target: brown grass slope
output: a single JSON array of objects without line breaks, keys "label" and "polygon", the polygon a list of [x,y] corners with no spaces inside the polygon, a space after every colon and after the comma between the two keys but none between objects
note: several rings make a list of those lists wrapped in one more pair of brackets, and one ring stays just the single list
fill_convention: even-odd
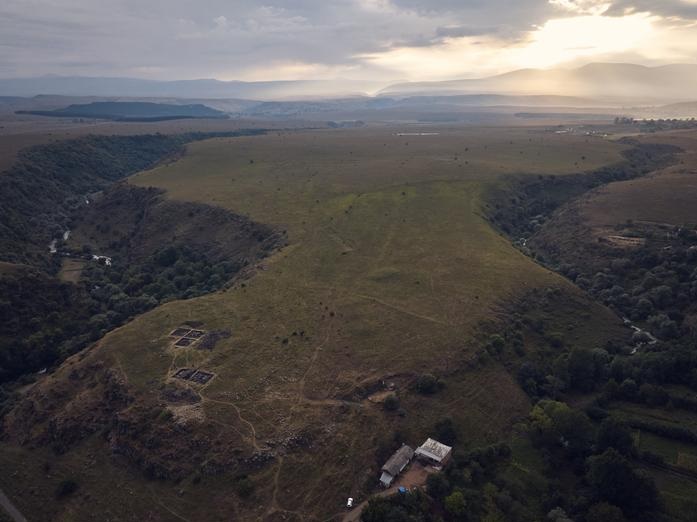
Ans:
[{"label": "brown grass slope", "polygon": [[97,197],[79,217],[71,234],[70,245],[77,248],[84,244],[103,254],[127,256],[129,260],[140,261],[154,254],[165,246],[174,245],[184,245],[193,250],[203,252],[210,261],[249,261],[262,257],[264,251],[268,251],[281,242],[281,233],[226,210],[205,204],[166,200],[161,189],[135,187],[124,182],[111,187]]},{"label": "brown grass slope", "polygon": [[[413,445],[432,434],[434,422],[448,415],[456,423],[460,448],[500,438],[530,409],[528,400],[504,365],[482,353],[482,339],[505,313],[501,305],[532,290],[553,286],[577,296],[567,324],[557,326],[572,345],[592,346],[617,333],[620,323],[608,310],[593,305],[566,281],[532,262],[499,236],[482,216],[482,196],[487,186],[509,173],[561,174],[574,172],[582,160],[588,169],[620,160],[621,146],[603,140],[541,133],[534,129],[439,129],[439,136],[399,136],[401,129],[379,128],[350,131],[281,133],[262,137],[216,140],[191,145],[182,161],[132,177],[133,185],[162,187],[169,199],[212,204],[288,232],[289,245],[258,266],[255,276],[225,291],[195,299],[167,303],[111,333],[90,350],[75,357],[27,391],[5,421],[0,462],[13,476],[0,478],[0,485],[36,520],[121,520],[337,520],[346,496],[363,497],[371,490],[380,463],[379,450],[393,443],[395,433]],[[173,347],[168,332],[188,320],[205,327],[233,332],[211,351]],[[70,499],[36,505],[32,495],[49,495],[60,476],[75,476],[82,488]],[[390,414],[366,399],[385,382],[394,382],[404,413]],[[425,371],[438,375],[446,386],[438,395],[426,397],[413,392],[414,380]],[[203,368],[216,376],[202,387],[173,377],[178,368]],[[255,486],[249,499],[237,494],[245,474]],[[40,470],[50,462],[49,477]]]},{"label": "brown grass slope", "polygon": [[552,218],[531,240],[532,247],[548,254],[562,262],[577,263],[579,254],[587,263],[596,263],[605,254],[603,249],[614,247],[617,255],[621,256],[624,249],[632,247],[633,242],[621,240],[625,233],[635,234],[628,229],[642,228],[671,230],[675,227],[697,228],[697,213],[695,205],[697,198],[697,132],[667,132],[639,138],[643,142],[674,145],[683,149],[677,164],[638,179],[612,183],[591,191],[569,204],[559,209]]}]

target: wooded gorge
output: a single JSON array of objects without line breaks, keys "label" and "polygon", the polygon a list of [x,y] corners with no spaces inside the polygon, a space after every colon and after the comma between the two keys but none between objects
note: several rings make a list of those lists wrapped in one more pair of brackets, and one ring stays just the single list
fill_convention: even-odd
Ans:
[{"label": "wooded gorge", "polygon": [[[217,290],[254,259],[275,248],[282,238],[273,230],[243,217],[206,205],[167,201],[160,191],[114,183],[180,152],[185,144],[198,139],[258,134],[261,130],[218,133],[191,133],[180,135],[92,136],[35,147],[22,153],[16,165],[0,176],[0,260],[0,357],[0,384],[52,366],[94,342],[113,328],[167,300],[189,298]],[[62,281],[57,275],[65,259],[74,259],[86,264],[77,283]],[[71,248],[61,239],[68,229],[79,236],[81,227],[85,228],[84,244]],[[100,255],[109,256],[110,264],[91,258],[98,248]],[[55,240],[56,253],[49,252],[49,242]]]}]

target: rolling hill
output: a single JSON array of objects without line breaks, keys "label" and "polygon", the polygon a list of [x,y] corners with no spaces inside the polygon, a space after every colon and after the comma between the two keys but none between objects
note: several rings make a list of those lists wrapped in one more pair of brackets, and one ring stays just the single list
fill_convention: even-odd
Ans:
[{"label": "rolling hill", "polygon": [[384,82],[337,80],[271,81],[260,82],[222,81],[214,79],[181,80],[173,81],[160,81],[129,78],[44,76],[35,78],[0,79],[0,96],[34,96],[44,94],[50,94],[68,96],[91,96],[202,98],[237,98],[269,100],[317,97],[332,97],[364,94],[378,89],[384,86]]},{"label": "rolling hill", "polygon": [[221,99],[232,98],[253,99],[262,101],[363,96],[379,91],[379,95],[397,97],[424,95],[498,94],[503,95],[557,95],[562,92],[565,96],[600,99],[607,103],[668,103],[691,100],[692,96],[688,88],[697,84],[697,64],[679,64],[656,67],[616,63],[592,63],[576,69],[523,69],[485,78],[451,80],[447,81],[399,83],[385,86],[385,82],[347,79],[249,82],[208,79],[162,81],[128,78],[47,76],[35,78],[0,79],[0,96],[33,96],[44,94],[69,96],[202,98]]},{"label": "rolling hill", "polygon": [[692,118],[697,117],[697,102],[693,101],[691,102],[685,102],[670,104],[664,106],[645,108],[631,111],[635,117],[644,118]]},{"label": "rolling hill", "polygon": [[446,95],[473,93],[508,94],[546,94],[563,93],[569,96],[590,97],[616,101],[631,100],[645,102],[667,100],[676,102],[689,100],[693,95],[686,86],[697,85],[697,65],[686,64],[651,67],[629,64],[595,63],[575,69],[551,69],[547,70],[533,69],[525,69],[487,78],[458,80],[435,82],[419,82],[395,84],[383,89],[380,94],[385,96]]},{"label": "rolling hill", "polygon": [[[440,129],[439,135],[403,137],[397,128],[375,128],[282,133],[199,142],[177,161],[130,177],[128,191],[163,189],[166,205],[210,205],[284,232],[289,244],[263,260],[250,257],[248,277],[234,280],[221,291],[186,300],[171,300],[122,326],[45,376],[15,402],[3,420],[2,468],[21,472],[0,476],[0,485],[33,520],[88,520],[94,512],[119,520],[142,520],[145,513],[154,521],[186,520],[326,520],[340,515],[347,496],[362,499],[369,496],[386,447],[389,454],[398,431],[413,445],[426,439],[440,420],[450,417],[464,447],[492,442],[510,434],[513,424],[527,415],[531,403],[506,366],[483,347],[504,304],[536,290],[568,296],[574,311],[548,328],[563,333],[574,346],[593,347],[622,332],[621,322],[608,311],[587,301],[576,289],[519,252],[483,218],[486,190],[523,171],[529,179],[575,173],[581,160],[588,170],[621,161],[624,145],[572,135],[539,134],[519,129]],[[134,244],[116,214],[153,216],[115,201],[107,207],[98,202],[72,234],[77,247],[99,232],[99,245]],[[212,349],[178,345],[169,335],[185,323],[209,332],[230,332]],[[16,494],[32,482],[48,497],[65,478],[81,484],[73,498],[39,504]],[[382,383],[393,383],[404,411],[391,413],[369,398],[384,389]],[[445,387],[433,396],[421,395],[414,386],[423,371],[439,376]],[[171,237],[186,239],[181,228],[188,218],[160,236],[168,245]],[[181,377],[194,368],[212,377],[199,384]],[[49,479],[38,470],[49,460],[53,468]],[[539,346],[531,341],[524,349],[537,354]],[[576,307],[592,312],[576,320]],[[245,498],[240,482],[253,489]],[[114,479],[126,487],[113,488]]]},{"label": "rolling hill", "polygon": [[86,118],[106,119],[120,121],[146,121],[176,119],[207,118],[226,118],[227,116],[224,112],[216,110],[201,104],[177,105],[143,102],[115,102],[105,101],[86,104],[74,104],[64,108],[47,111],[40,110],[22,111],[17,111],[18,114],[29,114],[53,117]]}]

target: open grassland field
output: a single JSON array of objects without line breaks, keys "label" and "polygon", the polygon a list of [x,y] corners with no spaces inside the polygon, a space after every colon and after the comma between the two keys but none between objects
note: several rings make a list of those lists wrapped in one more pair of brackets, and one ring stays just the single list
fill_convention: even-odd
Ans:
[{"label": "open grassland field", "polygon": [[658,455],[662,456],[667,464],[674,466],[684,467],[689,471],[695,471],[692,464],[697,457],[697,449],[694,445],[673,440],[646,432],[640,430],[636,430],[635,435],[635,442],[639,451],[649,451]]},{"label": "open grassland field", "polygon": [[21,270],[22,269],[22,265],[14,264],[12,263],[0,262],[0,274],[11,274]]},{"label": "open grassland field", "polygon": [[664,471],[653,469],[646,470],[651,474],[662,493],[665,503],[667,512],[674,516],[676,520],[694,520],[693,515],[697,509],[697,502],[695,499],[695,489],[697,486],[697,482],[684,476]]},{"label": "open grassland field", "polygon": [[697,432],[697,413],[679,409],[672,409],[661,407],[654,408],[644,405],[628,403],[619,403],[616,408],[617,414],[628,419],[640,419],[656,421],[662,424],[671,425],[677,425],[691,430]]},{"label": "open grassland field", "polygon": [[[274,132],[264,136],[211,140],[190,145],[183,159],[131,177],[131,184],[164,189],[168,198],[217,205],[287,232],[288,245],[267,259],[254,262],[248,278],[223,291],[200,298],[166,303],[109,334],[94,348],[67,361],[59,370],[36,384],[36,389],[70,396],[66,415],[76,415],[91,399],[87,389],[73,397],[70,376],[108,367],[136,399],[136,404],[152,407],[151,423],[184,426],[172,448],[153,447],[151,451],[172,461],[186,459],[203,439],[211,443],[204,462],[179,483],[148,480],[124,462],[106,456],[105,444],[97,434],[58,457],[5,445],[0,451],[0,486],[32,520],[316,520],[337,519],[347,496],[362,497],[377,475],[376,449],[399,429],[410,444],[420,444],[440,418],[451,417],[459,430],[461,448],[493,440],[509,433],[514,422],[529,413],[529,400],[503,365],[482,356],[481,325],[498,320],[503,304],[537,288],[557,287],[584,299],[572,285],[526,257],[493,230],[483,216],[483,193],[509,174],[563,175],[619,162],[624,146],[598,138],[544,133],[535,128],[437,129],[438,136],[398,136],[403,130],[383,127],[357,130]],[[212,351],[174,347],[169,332],[188,321],[200,322],[205,330],[229,330],[231,336],[218,342]],[[574,343],[594,343],[620,329],[617,318],[599,306],[593,313],[575,316]],[[404,414],[388,413],[366,398],[384,381],[394,382]],[[195,391],[201,400],[192,405],[162,405],[162,385],[176,382]],[[55,489],[58,477],[75,476],[81,485],[77,495],[59,502],[36,503]],[[253,463],[249,476],[255,487],[250,499],[239,498],[232,456]],[[429,397],[414,393],[409,385],[424,371],[441,376],[445,389]],[[204,386],[173,378],[180,368],[199,368],[215,374]],[[50,458],[51,470],[41,468]]]},{"label": "open grassland field", "polygon": [[697,201],[697,133],[693,131],[666,133],[640,138],[645,142],[675,145],[682,148],[686,152],[680,155],[680,163],[658,171],[648,176],[634,180],[609,184],[583,198],[581,211],[583,220],[593,227],[610,228],[631,221],[650,224],[687,225],[697,226],[697,213],[694,206]]},{"label": "open grassland field", "polygon": [[303,122],[279,123],[271,121],[227,120],[180,120],[156,122],[117,122],[98,120],[89,120],[77,121],[71,118],[59,119],[37,116],[20,116],[0,114],[0,174],[14,163],[19,151],[34,146],[91,135],[136,135],[160,133],[165,134],[176,134],[190,132],[227,132],[241,129],[264,128],[278,128],[315,126],[318,124],[308,124]]}]

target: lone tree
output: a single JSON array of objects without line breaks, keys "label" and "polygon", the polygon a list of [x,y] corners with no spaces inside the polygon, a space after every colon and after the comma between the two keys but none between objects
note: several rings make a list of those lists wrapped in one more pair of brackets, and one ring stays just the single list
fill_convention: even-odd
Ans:
[{"label": "lone tree", "polygon": [[400,404],[399,398],[394,394],[390,394],[384,399],[383,406],[386,411],[395,411],[399,408]]},{"label": "lone tree", "polygon": [[604,502],[591,506],[586,516],[586,522],[626,522],[626,520],[621,509],[609,503]]},{"label": "lone tree", "polygon": [[430,374],[422,374],[418,379],[416,384],[416,388],[418,392],[425,395],[437,393],[439,387],[439,383],[437,379],[434,375]]},{"label": "lone tree", "polygon": [[441,442],[446,444],[451,445],[455,443],[457,439],[457,433],[452,419],[448,418],[443,418],[435,424],[435,435],[437,439]]},{"label": "lone tree", "polygon": [[462,491],[456,490],[444,499],[445,508],[448,513],[454,516],[460,516],[464,514],[466,510],[466,502]]},{"label": "lone tree", "polygon": [[60,482],[56,490],[55,496],[59,499],[67,497],[73,494],[78,489],[79,485],[75,480],[71,479],[66,479]]}]

